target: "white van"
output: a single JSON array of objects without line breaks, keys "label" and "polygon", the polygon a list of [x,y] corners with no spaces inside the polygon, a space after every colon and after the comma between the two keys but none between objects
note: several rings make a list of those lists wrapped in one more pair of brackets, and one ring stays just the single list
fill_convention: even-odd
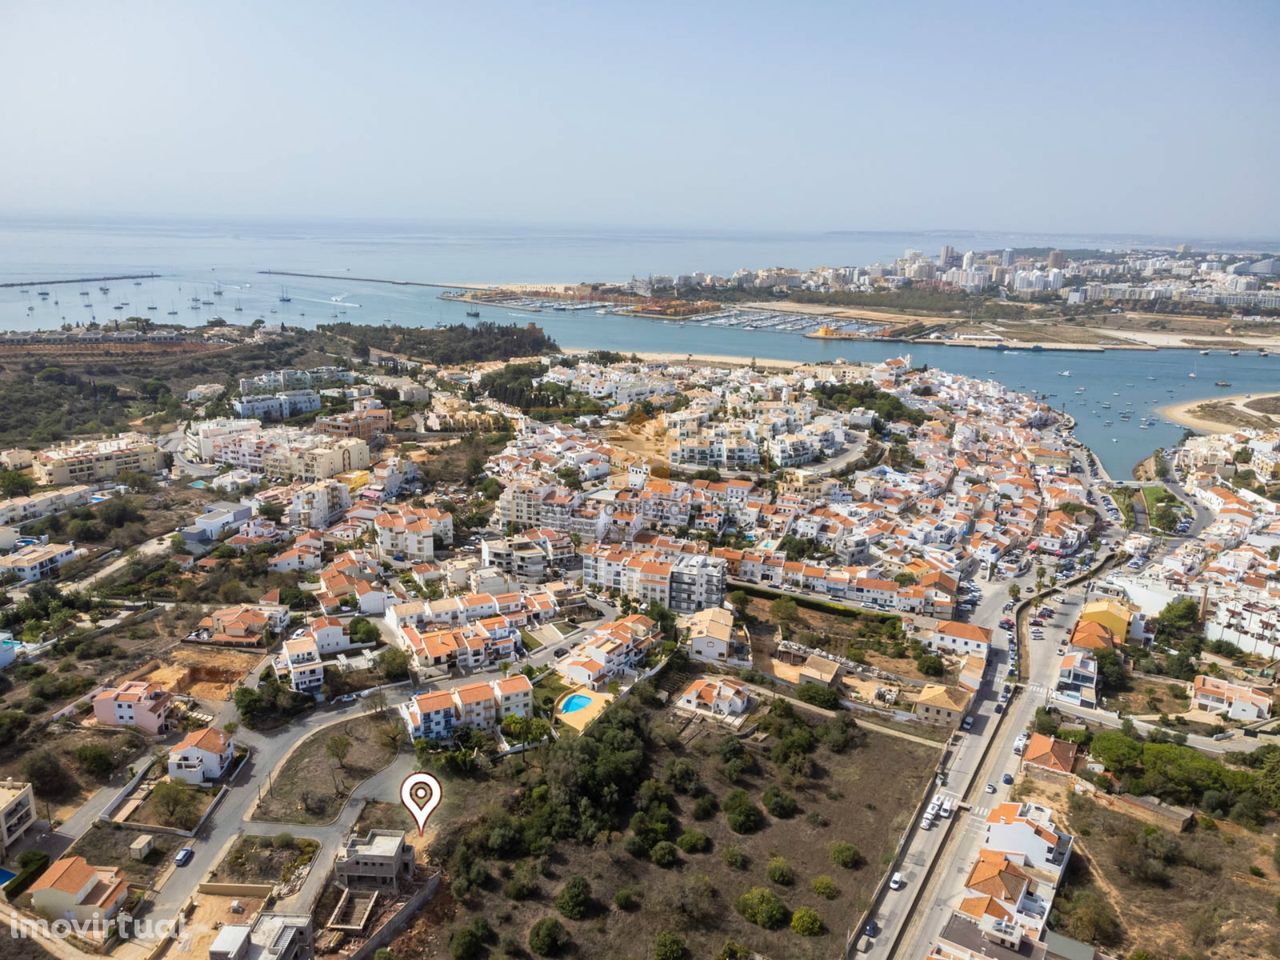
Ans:
[{"label": "white van", "polygon": [[940,815],[944,818],[950,818],[953,808],[953,801],[951,797],[946,797],[943,802],[940,809]]}]

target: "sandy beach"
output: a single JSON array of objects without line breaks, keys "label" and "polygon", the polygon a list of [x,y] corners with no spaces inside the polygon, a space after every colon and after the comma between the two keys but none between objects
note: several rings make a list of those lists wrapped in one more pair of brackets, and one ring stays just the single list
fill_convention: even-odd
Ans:
[{"label": "sandy beach", "polygon": [[[1280,418],[1267,416],[1245,406],[1247,402],[1280,397],[1280,393],[1262,393],[1258,394],[1242,394],[1205,397],[1186,402],[1168,405],[1158,408],[1157,412],[1171,421],[1200,433],[1219,433],[1240,429],[1246,424],[1242,422],[1228,422],[1231,411],[1235,411],[1237,416],[1258,421],[1256,425],[1262,427],[1264,421],[1269,419],[1272,423],[1280,423]],[[1217,419],[1212,416],[1196,415],[1195,411],[1207,407],[1218,410],[1223,419]]]}]

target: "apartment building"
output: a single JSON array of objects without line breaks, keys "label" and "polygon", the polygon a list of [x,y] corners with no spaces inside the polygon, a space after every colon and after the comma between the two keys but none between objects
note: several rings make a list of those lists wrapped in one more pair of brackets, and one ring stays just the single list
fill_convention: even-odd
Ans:
[{"label": "apartment building", "polygon": [[86,485],[74,485],[53,490],[37,491],[29,496],[23,496],[0,500],[0,526],[16,526],[89,503],[92,488]]},{"label": "apartment building", "polygon": [[265,420],[283,420],[320,410],[322,403],[320,395],[311,389],[282,391],[272,395],[264,394],[247,395],[235,398],[232,402],[232,408],[238,417]]},{"label": "apartment building", "polygon": [[388,507],[374,518],[373,525],[379,552],[382,557],[400,562],[417,563],[433,560],[434,556],[434,544],[437,539],[445,546],[452,545],[454,534],[452,513],[432,507],[418,508],[402,505]]},{"label": "apartment building", "polygon": [[56,576],[62,565],[75,557],[75,549],[68,544],[54,543],[28,545],[10,554],[0,556],[0,578],[15,577],[23,581],[30,582]]},{"label": "apartment building", "polygon": [[165,453],[149,438],[137,433],[124,433],[108,439],[75,441],[47,448],[36,453],[33,458],[32,475],[39,485],[89,484],[113,479],[125,472],[156,474],[165,468]]},{"label": "apartment building", "polygon": [[339,520],[352,504],[349,487],[339,481],[325,478],[313,481],[293,492],[286,512],[291,527],[312,530],[323,530]]},{"label": "apartment building", "polygon": [[319,417],[315,420],[314,428],[317,433],[339,438],[354,437],[367,442],[380,435],[390,431],[392,424],[391,411],[375,400],[360,400],[355,403],[353,410]]},{"label": "apartment building", "polygon": [[491,731],[509,715],[528,716],[533,708],[533,689],[531,681],[521,673],[502,679],[465,685],[449,690],[439,690],[419,695],[398,708],[412,739],[448,740],[461,728]]},{"label": "apartment building", "polygon": [[269,476],[300,479],[306,483],[332,478],[344,473],[365,470],[370,466],[370,451],[366,442],[357,438],[335,439],[319,435],[312,435],[287,444],[271,444],[261,452],[261,471]]},{"label": "apartment building", "polygon": [[215,457],[215,450],[217,443],[233,437],[260,432],[261,422],[255,419],[218,418],[189,424],[184,439],[184,450],[188,459],[206,463],[213,462]]},{"label": "apartment building", "polygon": [[724,598],[726,578],[726,562],[720,558],[697,553],[675,554],[632,547],[590,544],[581,548],[584,584],[606,590],[616,589],[642,604],[656,601],[676,613],[694,613],[705,608],[721,606]]},{"label": "apartment building", "polygon": [[32,784],[8,778],[0,784],[0,854],[6,853],[10,845],[17,841],[35,821],[35,810]]},{"label": "apartment building", "polygon": [[659,637],[655,621],[637,613],[597,627],[589,636],[574,647],[569,656],[554,667],[569,683],[600,689],[611,680],[636,671],[643,663],[649,650]]}]

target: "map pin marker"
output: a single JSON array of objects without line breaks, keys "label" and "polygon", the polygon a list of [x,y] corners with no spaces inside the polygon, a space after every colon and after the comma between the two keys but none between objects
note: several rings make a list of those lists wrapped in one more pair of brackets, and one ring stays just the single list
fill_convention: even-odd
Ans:
[{"label": "map pin marker", "polygon": [[427,772],[417,772],[406,777],[401,786],[400,795],[401,801],[414,819],[419,828],[419,836],[423,835],[427,821],[442,800],[442,788],[437,778]]}]

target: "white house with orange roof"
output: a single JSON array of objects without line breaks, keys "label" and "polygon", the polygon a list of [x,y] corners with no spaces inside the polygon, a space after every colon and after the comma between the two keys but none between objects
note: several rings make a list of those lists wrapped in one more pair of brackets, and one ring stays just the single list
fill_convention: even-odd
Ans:
[{"label": "white house with orange roof", "polygon": [[980,922],[994,920],[1019,926],[1033,939],[1037,939],[1047,920],[1055,891],[1054,884],[1038,882],[1022,865],[1019,856],[982,848],[964,883],[964,896],[958,909],[960,913]]},{"label": "white house with orange roof", "polygon": [[1232,683],[1220,678],[1204,675],[1197,675],[1189,686],[1194,707],[1207,712],[1226,716],[1230,719],[1243,722],[1251,722],[1271,718],[1274,703],[1272,687],[1260,688]]},{"label": "white house with orange roof", "polygon": [[[124,874],[117,868],[92,866],[81,856],[68,856],[56,861],[31,886],[31,906],[39,913],[46,916],[86,924],[93,922],[104,924],[118,912],[128,898],[128,888]],[[105,926],[100,936],[92,939],[105,939],[106,931]]]},{"label": "white house with orange roof", "polygon": [[679,696],[677,706],[681,709],[722,718],[734,718],[742,716],[750,707],[750,698],[747,686],[740,681],[729,677],[702,677],[691,682]]},{"label": "white house with orange roof", "polygon": [[154,736],[162,736],[169,731],[169,713],[173,704],[173,696],[158,684],[135,680],[123,683],[118,688],[102,690],[93,698],[93,711],[97,723],[110,726],[132,726],[145,733]]},{"label": "white house with orange roof", "polygon": [[555,668],[569,682],[595,688],[638,668],[643,662],[649,648],[658,636],[655,621],[638,613],[600,626],[574,648],[570,658]]},{"label": "white house with orange roof", "polygon": [[527,676],[518,674],[502,679],[465,685],[449,690],[437,690],[418,695],[398,708],[412,739],[448,740],[462,727],[485,731],[494,730],[507,715],[528,716],[533,709],[533,686]]},{"label": "white house with orange roof", "polygon": [[383,557],[398,562],[416,563],[433,560],[435,543],[438,539],[445,546],[452,545],[454,533],[452,515],[447,511],[432,507],[417,508],[400,505],[389,507],[374,519],[374,531],[379,552]]},{"label": "white house with orange roof", "polygon": [[940,623],[935,627],[932,633],[924,634],[921,638],[925,646],[932,650],[964,656],[979,656],[985,661],[989,658],[991,639],[991,630],[970,623],[948,620]]},{"label": "white house with orange roof", "polygon": [[1053,821],[1052,812],[1049,808],[1032,803],[1008,801],[997,805],[986,818],[984,847],[993,851],[1019,856],[1024,868],[1056,885],[1061,881],[1073,848],[1073,837],[1060,830]]},{"label": "white house with orange roof", "polygon": [[196,785],[217,779],[230,770],[235,754],[235,744],[233,739],[223,731],[216,728],[203,728],[189,733],[177,744],[170,748],[168,756],[168,774],[171,779],[180,780]]}]

